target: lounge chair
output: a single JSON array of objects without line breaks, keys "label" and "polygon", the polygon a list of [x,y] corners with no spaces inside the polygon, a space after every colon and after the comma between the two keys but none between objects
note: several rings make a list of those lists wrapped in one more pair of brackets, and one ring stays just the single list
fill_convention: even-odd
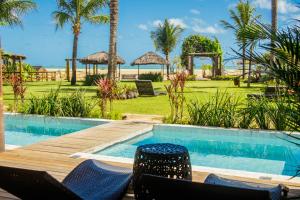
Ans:
[{"label": "lounge chair", "polygon": [[0,166],[0,187],[10,193],[22,199],[29,200],[73,200],[114,200],[121,199],[126,192],[128,186],[131,179],[131,171],[123,168],[115,167],[93,160],[87,160],[76,167],[61,183],[44,171],[39,171],[6,167]]},{"label": "lounge chair", "polygon": [[138,92],[140,96],[151,96],[166,95],[166,92],[159,92],[155,91],[153,87],[152,82],[151,80],[139,80],[135,81]]},{"label": "lounge chair", "polygon": [[[206,200],[206,199],[213,200],[221,199],[223,200],[227,199],[234,200],[278,200],[282,199],[282,187],[279,185],[275,187],[271,186],[263,185],[255,185],[248,183],[235,181],[221,178],[214,175],[209,175],[204,183],[198,183],[185,180],[171,179],[163,177],[154,176],[150,175],[142,175],[139,181],[135,190],[135,195],[138,200],[148,200],[181,199],[197,200],[201,199]],[[221,184],[220,180],[224,181],[227,184]],[[231,181],[231,184],[227,183]],[[233,181],[235,185],[232,184]]]}]

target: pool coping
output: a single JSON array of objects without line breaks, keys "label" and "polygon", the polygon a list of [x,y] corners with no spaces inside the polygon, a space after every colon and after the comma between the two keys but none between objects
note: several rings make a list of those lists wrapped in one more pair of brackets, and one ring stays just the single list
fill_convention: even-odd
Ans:
[{"label": "pool coping", "polygon": [[[137,131],[131,134],[116,141],[114,141],[98,146],[70,155],[70,157],[75,158],[95,159],[109,162],[113,162],[127,164],[133,164],[134,159],[130,158],[119,157],[99,155],[92,154],[110,147],[127,141],[143,135],[154,129],[156,127],[175,127],[188,128],[205,129],[209,129],[228,130],[237,131],[246,130],[252,133],[259,134],[259,132],[265,132],[275,134],[284,134],[282,133],[298,135],[300,136],[299,132],[276,131],[272,130],[248,129],[228,128],[216,127],[194,126],[190,125],[158,124],[153,124],[152,128],[149,128],[142,130]],[[300,177],[296,177],[281,175],[272,174],[246,171],[220,168],[208,167],[196,165],[192,165],[192,170],[196,172],[201,172],[214,173],[223,175],[228,176],[235,176],[245,178],[254,178],[259,180],[278,181],[282,181],[299,184],[300,182]]]}]

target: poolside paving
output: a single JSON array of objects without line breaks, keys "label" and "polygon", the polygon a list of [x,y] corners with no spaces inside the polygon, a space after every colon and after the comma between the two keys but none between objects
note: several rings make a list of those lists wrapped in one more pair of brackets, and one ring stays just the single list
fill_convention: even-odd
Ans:
[{"label": "poolside paving", "polygon": [[[84,160],[81,158],[75,158],[70,156],[76,153],[94,149],[96,147],[104,147],[115,142],[126,139],[139,134],[142,132],[152,129],[153,125],[152,123],[129,121],[114,121],[112,123],[88,129],[84,131],[66,135],[28,146],[5,152],[0,154],[0,166],[7,166],[46,171],[60,181],[75,167]],[[193,180],[202,182],[209,173],[203,172],[193,172]],[[0,189],[0,200],[19,199]],[[291,194],[300,194],[300,184],[284,183],[294,188]],[[278,183],[274,181],[251,179],[247,179],[238,177],[230,177],[233,178],[243,180],[248,180],[254,182],[275,183]],[[124,167],[132,168],[132,164],[116,163],[109,162],[111,164]],[[131,199],[133,198],[127,195],[126,199]]]}]

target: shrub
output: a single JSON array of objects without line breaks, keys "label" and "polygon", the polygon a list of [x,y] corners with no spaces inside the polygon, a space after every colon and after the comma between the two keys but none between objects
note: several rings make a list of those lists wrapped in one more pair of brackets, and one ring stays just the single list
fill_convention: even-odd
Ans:
[{"label": "shrub", "polygon": [[222,93],[218,91],[215,95],[210,97],[207,101],[203,102],[196,100],[191,101],[188,105],[188,110],[190,121],[189,123],[193,125],[207,126],[228,127],[234,127],[237,122],[238,117],[237,116],[238,113],[237,110],[240,104],[239,98],[235,98],[231,95],[226,92]]},{"label": "shrub", "polygon": [[150,72],[148,73],[140,74],[139,77],[140,80],[151,80],[153,82],[162,82],[163,80],[162,74],[158,72]]},{"label": "shrub", "polygon": [[171,114],[169,118],[172,123],[176,123],[180,121],[181,123],[183,116],[183,112],[185,99],[184,94],[185,85],[187,74],[184,72],[180,72],[182,73],[176,73],[170,80],[170,85],[165,85],[166,90],[168,94],[171,112]]},{"label": "shrub", "polygon": [[102,79],[106,77],[106,75],[102,74],[99,74],[95,75],[88,75],[85,77],[84,86],[89,86],[96,85],[96,81],[100,79]]},{"label": "shrub", "polygon": [[18,107],[19,96],[23,105],[24,102],[26,89],[26,86],[25,88],[24,83],[21,78],[20,76],[16,75],[12,74],[14,75],[11,75],[10,80],[9,80],[12,87],[12,88],[14,95],[14,109],[12,110],[16,111]]},{"label": "shrub", "polygon": [[112,104],[113,100],[115,97],[116,87],[116,83],[112,80],[105,78],[106,79],[101,79],[97,80],[96,84],[98,88],[98,92],[97,93],[99,97],[99,104],[101,111],[101,116],[104,118],[108,118],[107,107],[108,100],[110,103],[110,113],[112,113]]},{"label": "shrub", "polygon": [[188,81],[196,81],[197,75],[188,75],[186,79]]},{"label": "shrub", "polygon": [[236,76],[226,75],[218,75],[220,76],[212,77],[211,80],[225,80],[223,81],[228,80],[234,80]]},{"label": "shrub", "polygon": [[63,96],[59,96],[60,92],[60,87],[56,90],[51,90],[48,95],[42,96],[44,97],[39,98],[33,95],[24,106],[21,112],[28,114],[35,114],[51,116],[56,116],[77,117],[90,117],[92,111],[95,106],[92,102],[86,100],[85,96],[85,92],[82,90],[77,90],[67,95]]}]

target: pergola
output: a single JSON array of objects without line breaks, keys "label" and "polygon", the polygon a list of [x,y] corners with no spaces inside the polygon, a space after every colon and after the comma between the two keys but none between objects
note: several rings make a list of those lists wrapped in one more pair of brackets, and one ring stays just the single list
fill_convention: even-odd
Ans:
[{"label": "pergola", "polygon": [[212,76],[214,77],[218,75],[222,75],[222,55],[219,53],[207,52],[203,52],[201,53],[192,53],[188,54],[188,64],[187,69],[189,72],[189,74],[193,75],[194,73],[194,58],[196,57],[211,58],[212,62],[212,67],[213,65],[212,72]]},{"label": "pergola", "polygon": [[[97,52],[93,54],[87,56],[81,59],[78,59],[76,60],[85,65],[85,69],[86,75],[89,75],[94,74],[92,75],[98,74],[98,65],[108,65],[108,60],[109,56],[107,52],[103,51],[101,52]],[[69,73],[70,71],[70,62],[72,62],[72,59],[66,59],[66,68],[67,78],[69,81],[70,77]],[[119,78],[120,76],[120,66],[121,64],[125,64],[125,60],[118,56],[117,59],[118,68],[119,74]],[[91,65],[93,68],[92,74],[91,71]]]},{"label": "pergola", "polygon": [[138,76],[139,78],[140,70],[140,65],[161,65],[162,71],[162,76],[164,76],[164,67],[167,63],[167,62],[164,58],[157,54],[153,52],[147,52],[147,53],[141,56],[135,60],[131,63],[131,66],[138,66]]}]

